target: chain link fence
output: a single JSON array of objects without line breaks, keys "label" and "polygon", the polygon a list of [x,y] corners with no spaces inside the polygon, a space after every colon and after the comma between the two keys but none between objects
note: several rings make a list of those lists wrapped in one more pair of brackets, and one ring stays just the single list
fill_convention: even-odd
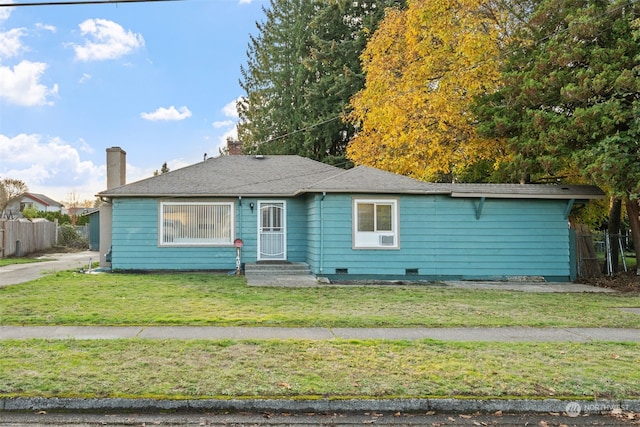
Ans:
[{"label": "chain link fence", "polygon": [[598,277],[603,275],[607,275],[611,276],[617,272],[625,272],[629,270],[629,266],[627,265],[626,256],[631,256],[634,252],[631,236],[629,230],[621,234],[611,234],[606,231],[598,232],[594,233],[582,230],[576,230],[577,273],[579,277],[585,278]]}]

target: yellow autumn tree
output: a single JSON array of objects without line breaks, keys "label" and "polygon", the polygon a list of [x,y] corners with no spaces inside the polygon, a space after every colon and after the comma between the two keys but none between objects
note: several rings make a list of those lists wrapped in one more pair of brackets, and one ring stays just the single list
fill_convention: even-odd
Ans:
[{"label": "yellow autumn tree", "polygon": [[410,0],[405,10],[390,9],[367,45],[362,57],[366,80],[365,88],[352,98],[347,119],[357,126],[358,132],[347,148],[347,155],[356,165],[367,165],[424,180],[432,180],[444,174],[454,174],[481,159],[495,159],[500,150],[498,141],[479,138],[474,127],[474,117],[470,110],[474,97],[480,94],[494,91],[499,81],[498,61],[501,31],[500,14],[484,0]]}]

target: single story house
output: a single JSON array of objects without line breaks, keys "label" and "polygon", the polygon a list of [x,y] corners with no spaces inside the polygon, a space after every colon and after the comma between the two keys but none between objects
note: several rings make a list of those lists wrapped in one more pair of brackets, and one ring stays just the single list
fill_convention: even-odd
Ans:
[{"label": "single story house", "polygon": [[63,203],[58,202],[43,194],[33,193],[28,192],[23,194],[21,197],[11,202],[5,209],[4,216],[11,219],[16,218],[20,218],[23,210],[27,208],[45,212],[60,212],[64,207]]},{"label": "single story house", "polygon": [[[594,186],[549,185],[429,183],[363,166],[345,170],[294,155],[252,156],[233,155],[207,159],[193,165],[126,185],[113,185],[99,194],[109,210],[111,268],[121,270],[234,270],[236,266],[236,244],[242,242],[241,263],[306,262],[313,275],[343,280],[368,278],[418,280],[500,279],[535,276],[552,281],[568,281],[574,278],[571,236],[568,218],[572,208],[605,195]],[[124,183],[124,152],[116,146],[109,149],[116,160],[107,162]]]}]

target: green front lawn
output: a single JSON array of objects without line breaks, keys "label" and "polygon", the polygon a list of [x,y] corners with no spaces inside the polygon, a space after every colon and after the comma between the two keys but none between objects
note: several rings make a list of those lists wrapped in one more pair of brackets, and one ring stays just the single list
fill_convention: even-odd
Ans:
[{"label": "green front lawn", "polygon": [[[392,398],[396,397],[613,398],[640,398],[640,345],[636,343],[512,343],[357,340],[78,340],[0,340],[0,396],[190,398]],[[207,274],[108,274],[92,275],[64,272],[30,282],[0,289],[0,325],[205,325],[366,327],[540,326],[547,327],[640,327],[640,316],[615,309],[619,307],[640,307],[640,296],[602,294],[561,294],[449,289],[441,285],[405,286],[326,286],[314,288],[248,287],[242,277]]]},{"label": "green front lawn", "polygon": [[11,257],[7,258],[0,258],[0,268],[8,265],[21,264],[33,263],[38,262],[49,261],[52,259],[46,259],[26,258],[22,257],[18,258],[14,258]]},{"label": "green front lawn", "polygon": [[450,289],[439,285],[405,286],[328,286],[308,288],[247,287],[243,277],[201,273],[183,274],[110,274],[90,275],[71,272],[62,272],[35,281],[0,289],[0,325],[189,325],[323,327],[459,327],[492,326],[571,327],[617,327],[640,328],[640,315],[615,309],[618,307],[640,307],[640,297],[625,295],[574,293],[563,294],[484,290]]},{"label": "green front lawn", "polygon": [[67,340],[59,341],[0,341],[0,396],[192,398],[237,398],[247,397],[270,398],[352,398],[443,397],[602,398],[640,398],[640,345],[620,343],[460,343],[430,341],[354,341],[340,340],[318,341],[233,341],[164,341],[142,340],[88,341]]}]

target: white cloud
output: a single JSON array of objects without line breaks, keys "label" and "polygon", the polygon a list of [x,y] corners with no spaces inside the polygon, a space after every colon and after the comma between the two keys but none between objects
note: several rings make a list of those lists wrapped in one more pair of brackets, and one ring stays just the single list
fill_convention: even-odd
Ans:
[{"label": "white cloud", "polygon": [[[0,22],[8,20],[14,8],[15,7],[1,7],[0,10]],[[13,1],[11,0],[7,0],[6,3],[11,3],[12,5]]]},{"label": "white cloud", "polygon": [[47,100],[49,97],[58,93],[58,85],[54,84],[52,88],[48,88],[44,85],[40,83],[40,79],[47,67],[45,63],[23,60],[12,68],[0,66],[0,97],[4,98],[9,102],[14,104],[26,106],[43,105],[53,105],[53,102]]},{"label": "white cloud", "polygon": [[85,83],[91,79],[92,77],[91,75],[87,73],[83,73],[82,77],[80,78],[79,83],[81,84]]},{"label": "white cloud", "polygon": [[220,121],[214,121],[211,125],[215,128],[224,128],[229,127],[235,125],[236,122],[239,116],[238,115],[236,105],[242,98],[240,97],[225,105],[222,109],[224,116],[232,119]]},{"label": "white cloud", "polygon": [[191,111],[185,106],[183,106],[178,109],[176,109],[173,105],[168,108],[160,107],[155,111],[151,113],[141,113],[141,118],[152,121],[177,121],[186,119],[192,115]]},{"label": "white cloud", "polygon": [[8,58],[16,56],[24,49],[21,39],[27,31],[23,28],[15,28],[5,32],[0,32],[0,59],[4,58]]},{"label": "white cloud", "polygon": [[46,24],[38,23],[36,23],[36,28],[39,29],[51,32],[52,33],[56,33],[57,30],[55,26]]},{"label": "white cloud", "polygon": [[115,22],[104,19],[90,19],[83,22],[79,25],[81,32],[83,36],[88,36],[83,45],[73,45],[77,59],[81,61],[102,60],[106,60],[115,59],[130,53],[136,49],[144,46],[144,39],[141,34],[136,34],[131,31],[127,31],[121,26]]},{"label": "white cloud", "polygon": [[225,105],[222,110],[225,116],[227,117],[236,118],[236,120],[239,116],[238,115],[236,104],[242,100],[242,96]]},{"label": "white cloud", "polygon": [[81,138],[78,142],[79,148],[80,151],[85,152],[90,154],[94,152],[94,150],[85,140]]},{"label": "white cloud", "polygon": [[219,155],[219,153],[227,147],[227,139],[230,138],[237,141],[237,130],[235,126],[229,129],[222,135],[217,138],[218,144],[214,148],[210,157],[215,157]]},{"label": "white cloud", "polygon": [[[0,134],[0,156],[3,160],[0,166],[0,176],[5,177],[19,179],[25,182],[31,191],[44,194],[56,200],[64,201],[71,192],[76,191],[82,200],[92,199],[94,194],[104,189],[105,185],[104,166],[95,165],[90,161],[82,160],[78,149],[59,138],[53,138],[46,140],[38,134],[20,134],[14,137],[10,137]],[[84,141],[80,141],[82,151],[86,151],[88,147]]]},{"label": "white cloud", "polygon": [[235,122],[231,120],[228,120],[224,121],[214,121],[211,125],[215,128],[219,128],[228,127],[234,125]]}]

